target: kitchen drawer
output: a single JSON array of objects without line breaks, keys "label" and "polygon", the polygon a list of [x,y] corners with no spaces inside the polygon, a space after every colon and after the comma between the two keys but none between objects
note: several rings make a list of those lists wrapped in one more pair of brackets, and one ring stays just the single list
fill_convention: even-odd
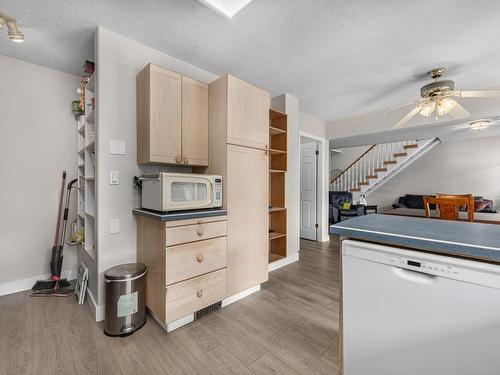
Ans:
[{"label": "kitchen drawer", "polygon": [[168,285],[211,272],[226,267],[226,237],[219,237],[217,238],[169,247],[167,247],[166,262],[166,284]]},{"label": "kitchen drawer", "polygon": [[166,228],[166,247],[185,243],[203,240],[218,237],[225,236],[227,232],[227,221],[220,221],[218,222],[213,222],[190,225],[176,227]]},{"label": "kitchen drawer", "polygon": [[166,289],[166,324],[177,320],[214,303],[223,300],[226,296],[226,269],[222,269],[217,271],[194,278],[175,284],[170,285]]}]

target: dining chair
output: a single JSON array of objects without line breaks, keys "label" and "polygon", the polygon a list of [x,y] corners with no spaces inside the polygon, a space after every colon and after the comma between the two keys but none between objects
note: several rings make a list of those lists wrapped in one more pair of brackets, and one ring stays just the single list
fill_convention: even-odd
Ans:
[{"label": "dining chair", "polygon": [[430,204],[436,204],[436,209],[439,213],[439,218],[447,220],[459,220],[459,212],[461,207],[467,207],[468,219],[469,223],[474,221],[474,198],[472,194],[468,194],[458,195],[438,193],[435,197],[425,196],[424,199],[425,216],[429,218],[431,217]]}]

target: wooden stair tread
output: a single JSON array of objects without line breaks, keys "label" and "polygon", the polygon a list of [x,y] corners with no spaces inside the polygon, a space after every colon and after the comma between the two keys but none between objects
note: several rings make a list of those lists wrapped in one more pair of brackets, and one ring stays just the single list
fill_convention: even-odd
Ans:
[{"label": "wooden stair tread", "polygon": [[358,192],[362,190],[359,188],[351,188],[350,191],[353,192]]},{"label": "wooden stair tread", "polygon": [[387,168],[377,168],[373,170],[376,172],[386,172],[387,170]]},{"label": "wooden stair tread", "polygon": [[404,149],[417,148],[418,146],[418,144],[407,144],[409,145],[404,145],[403,147]]},{"label": "wooden stair tread", "polygon": [[402,152],[400,153],[394,153],[393,156],[396,157],[404,157],[408,155],[407,152]]},{"label": "wooden stair tread", "polygon": [[397,164],[397,161],[395,160],[391,160],[387,161],[384,161],[383,164],[386,165],[393,164]]},{"label": "wooden stair tread", "polygon": [[376,175],[369,175],[365,177],[368,179],[375,179],[379,177]]},{"label": "wooden stair tread", "polygon": [[369,182],[359,182],[358,185],[361,186],[365,185],[369,185]]}]

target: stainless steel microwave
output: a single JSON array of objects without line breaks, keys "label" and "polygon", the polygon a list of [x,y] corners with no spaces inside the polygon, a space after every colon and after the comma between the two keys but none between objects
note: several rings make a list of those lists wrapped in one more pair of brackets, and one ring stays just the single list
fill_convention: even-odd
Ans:
[{"label": "stainless steel microwave", "polygon": [[165,212],[168,211],[189,210],[222,207],[222,180],[221,176],[200,174],[176,173],[160,173],[154,176],[142,177],[142,208]]}]

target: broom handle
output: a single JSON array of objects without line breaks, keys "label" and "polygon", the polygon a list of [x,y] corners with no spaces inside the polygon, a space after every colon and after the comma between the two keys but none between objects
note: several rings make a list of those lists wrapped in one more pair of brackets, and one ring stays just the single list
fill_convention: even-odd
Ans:
[{"label": "broom handle", "polygon": [[63,175],[62,176],[60,192],[59,199],[58,211],[57,216],[56,229],[54,241],[54,247],[58,246],[60,229],[61,218],[62,212],[63,200],[65,185],[66,175],[66,171],[63,171]]}]

